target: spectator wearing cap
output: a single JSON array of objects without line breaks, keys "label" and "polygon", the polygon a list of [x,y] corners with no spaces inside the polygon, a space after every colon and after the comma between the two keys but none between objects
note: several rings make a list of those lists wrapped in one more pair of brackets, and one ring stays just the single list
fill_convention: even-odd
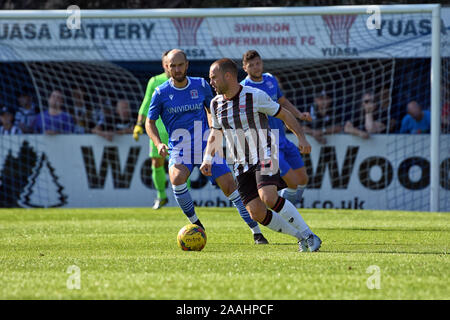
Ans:
[{"label": "spectator wearing cap", "polygon": [[64,98],[60,90],[54,90],[49,97],[48,102],[48,110],[45,111],[37,116],[35,127],[35,132],[40,133],[44,133],[50,135],[63,134],[67,134],[74,133],[74,121],[72,117],[67,113],[62,110]]},{"label": "spectator wearing cap", "polygon": [[429,110],[423,110],[420,104],[415,101],[412,101],[407,104],[407,114],[402,120],[401,126],[400,133],[407,133],[414,134],[429,133],[431,126],[431,119]]},{"label": "spectator wearing cap", "polygon": [[312,136],[321,144],[325,144],[326,142],[324,135],[329,134],[337,133],[342,131],[342,115],[338,113],[332,105],[332,99],[324,89],[318,90],[314,100],[314,104],[310,106],[308,112],[310,113],[312,120],[311,122],[307,122],[303,128],[305,133]]},{"label": "spectator wearing cap", "polygon": [[0,121],[1,125],[0,128],[0,133],[1,135],[5,135],[22,134],[22,132],[20,128],[15,125],[14,124],[14,119],[15,113],[13,108],[4,106],[0,108]]},{"label": "spectator wearing cap", "polygon": [[15,115],[15,125],[19,127],[23,133],[33,133],[34,129],[35,122],[37,117],[37,111],[35,106],[32,101],[32,97],[29,92],[29,88],[24,87],[18,95],[17,98],[18,105],[16,114]]}]

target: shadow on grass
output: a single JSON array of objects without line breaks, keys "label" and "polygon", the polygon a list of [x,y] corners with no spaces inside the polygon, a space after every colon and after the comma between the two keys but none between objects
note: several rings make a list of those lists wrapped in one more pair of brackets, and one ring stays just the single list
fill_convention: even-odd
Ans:
[{"label": "shadow on grass", "polygon": [[445,255],[448,253],[442,252],[428,252],[406,251],[395,251],[389,250],[391,251],[371,250],[322,250],[321,248],[320,252],[325,253],[333,253],[340,254],[345,253],[366,254],[391,254],[412,255]]},{"label": "shadow on grass", "polygon": [[[401,254],[424,255],[447,255],[449,252],[437,251],[429,251],[425,252],[411,251],[404,251],[384,250],[386,251],[380,250],[330,250],[326,248],[321,247],[319,252],[324,253],[331,253],[340,254],[345,253],[368,254]],[[271,243],[267,246],[291,246],[297,244],[289,243]],[[357,246],[362,244],[346,244],[346,246]],[[385,244],[373,244],[373,246],[385,246]],[[371,245],[370,243],[366,245]]]},{"label": "shadow on grass", "polygon": [[429,228],[430,229],[422,228],[418,229],[404,228],[344,228],[346,227],[340,228],[335,228],[321,227],[323,228],[318,227],[317,230],[331,230],[340,231],[344,230],[357,231],[383,231],[390,232],[394,231],[401,232],[449,232],[450,230],[450,229],[446,228],[437,229]]}]

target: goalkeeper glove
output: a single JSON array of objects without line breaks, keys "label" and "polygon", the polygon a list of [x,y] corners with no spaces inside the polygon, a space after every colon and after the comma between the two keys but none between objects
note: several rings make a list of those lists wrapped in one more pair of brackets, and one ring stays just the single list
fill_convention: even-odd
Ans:
[{"label": "goalkeeper glove", "polygon": [[143,134],[143,129],[142,124],[139,123],[135,125],[133,132],[133,137],[135,141],[138,141],[139,139],[139,135]]}]

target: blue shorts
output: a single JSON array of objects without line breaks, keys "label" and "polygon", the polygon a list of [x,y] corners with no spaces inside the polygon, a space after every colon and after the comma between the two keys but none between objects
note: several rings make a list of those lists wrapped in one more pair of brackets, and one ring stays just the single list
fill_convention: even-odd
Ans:
[{"label": "blue shorts", "polygon": [[290,141],[286,141],[283,146],[279,153],[279,161],[280,173],[281,177],[285,176],[290,169],[295,170],[304,167],[304,163],[302,157],[298,148],[295,144]]},{"label": "blue shorts", "polygon": [[[216,156],[213,160],[211,171],[212,175],[208,177],[210,181],[213,185],[217,185],[215,180],[225,174],[231,172],[227,164],[225,159]],[[170,167],[175,164],[182,164],[187,167],[187,168],[191,174],[194,167],[200,168],[201,164],[196,163],[191,159],[190,163],[185,163],[182,158],[178,158],[170,157],[168,167]]]}]

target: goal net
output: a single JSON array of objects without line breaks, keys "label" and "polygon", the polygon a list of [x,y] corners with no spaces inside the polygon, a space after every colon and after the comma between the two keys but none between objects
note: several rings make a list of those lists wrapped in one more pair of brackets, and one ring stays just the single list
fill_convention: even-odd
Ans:
[{"label": "goal net", "polygon": [[[381,59],[351,59],[291,60],[281,63],[273,59],[265,63],[266,70],[277,76],[287,98],[303,112],[309,112],[318,120],[324,118],[317,114],[321,106],[327,111],[322,113],[331,119],[328,123],[314,121],[310,124],[305,123],[316,135],[308,135],[309,142],[315,146],[312,156],[304,156],[309,177],[308,195],[315,194],[306,206],[337,208],[356,208],[358,203],[351,194],[359,195],[361,189],[371,193],[374,201],[381,201],[386,209],[421,210],[429,210],[430,200],[430,129],[414,134],[402,132],[402,121],[408,113],[408,105],[416,102],[425,112],[430,111],[430,58],[383,58]],[[449,208],[449,193],[448,158],[450,154],[449,124],[445,109],[443,109],[441,121],[440,153],[440,208]],[[443,78],[442,86],[443,108],[447,105],[449,87],[448,68],[449,58],[444,58],[442,62]],[[338,192],[342,195],[333,202],[332,192]],[[327,185],[333,187],[327,192],[323,192]],[[354,192],[349,192],[352,186],[356,186]]]},{"label": "goal net", "polygon": [[[42,12],[12,16],[5,14],[0,27],[0,103],[3,109],[1,121],[9,122],[7,114],[13,112],[13,122],[23,134],[0,135],[0,207],[45,207],[150,206],[157,195],[151,179],[152,169],[148,154],[148,139],[145,134],[136,143],[131,135],[149,78],[163,72],[160,59],[162,52],[174,48],[184,48],[190,62],[188,75],[208,77],[209,65],[216,59],[229,56],[240,64],[244,52],[255,48],[263,58],[265,71],[275,75],[285,96],[300,110],[311,114],[313,122],[303,124],[313,151],[303,159],[310,179],[304,198],[298,205],[306,208],[430,210],[431,189],[438,183],[439,207],[441,211],[450,211],[449,171],[450,165],[450,95],[449,56],[450,11],[441,9],[441,58],[440,104],[433,107],[431,74],[432,64],[432,15],[430,6],[395,6],[396,10],[382,5],[379,18],[360,8],[358,12],[342,7],[267,9],[263,15],[261,9],[176,11],[159,12],[150,10],[81,11],[80,28],[68,28],[66,11],[43,18]],[[225,196],[196,170],[192,176],[191,192],[197,205],[230,206]],[[439,141],[438,160],[431,154],[432,130],[438,130]],[[432,128],[432,112],[439,113],[440,128]],[[176,205],[168,183],[169,204]],[[4,123],[2,128],[8,131],[11,125]],[[247,75],[240,70],[240,81]]]}]

